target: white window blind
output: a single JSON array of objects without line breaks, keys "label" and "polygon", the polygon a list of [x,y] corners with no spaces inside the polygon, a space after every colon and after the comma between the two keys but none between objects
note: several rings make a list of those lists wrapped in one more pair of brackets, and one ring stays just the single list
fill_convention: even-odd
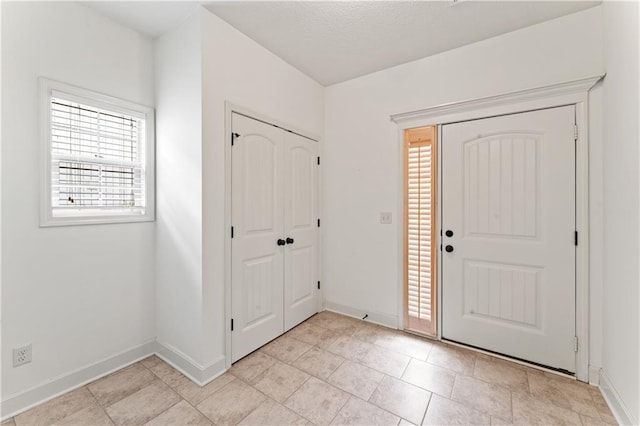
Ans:
[{"label": "white window blind", "polygon": [[434,209],[435,201],[434,168],[435,162],[433,132],[430,127],[426,137],[423,132],[407,140],[406,151],[406,259],[406,266],[407,328],[434,334],[434,278]]},{"label": "white window blind", "polygon": [[153,204],[152,182],[153,178],[153,151],[153,140],[149,138],[148,130],[153,130],[153,114],[151,109],[63,84],[44,80],[47,124],[45,155],[49,165],[44,189],[48,199],[43,212],[43,225],[71,223],[104,223],[113,221],[152,220],[149,209]]},{"label": "white window blind", "polygon": [[51,98],[51,160],[52,204],[54,215],[65,210],[87,210],[106,209],[125,210],[131,213],[144,213],[145,202],[144,185],[144,155],[142,142],[144,138],[144,120],[130,115],[107,110],[68,100],[55,93]]}]

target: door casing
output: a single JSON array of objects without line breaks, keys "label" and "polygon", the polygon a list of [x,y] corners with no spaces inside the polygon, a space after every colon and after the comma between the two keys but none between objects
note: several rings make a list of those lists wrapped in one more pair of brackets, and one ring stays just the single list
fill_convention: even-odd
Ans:
[{"label": "door casing", "polygon": [[[232,242],[230,230],[232,225],[232,153],[231,144],[232,122],[232,114],[237,113],[253,119],[258,120],[297,134],[318,143],[318,155],[322,157],[322,146],[320,137],[304,130],[231,102],[225,101],[224,151],[225,155],[225,185],[224,194],[225,198],[224,229],[229,230],[226,234],[224,245],[224,313],[225,345],[224,352],[226,369],[230,369],[232,362],[232,355],[231,350],[232,346],[231,331],[230,327],[232,315],[231,281],[232,261],[231,255],[232,251]],[[321,216],[322,196],[322,169],[321,166],[318,170],[317,195],[318,211]],[[317,263],[318,279],[322,281],[321,255],[322,249],[322,239],[320,233],[318,239]],[[321,285],[319,290],[318,301],[318,312],[324,308],[324,291]]]},{"label": "door casing", "polygon": [[[589,91],[604,75],[504,94],[437,106],[421,110],[393,115],[389,118],[398,125],[397,143],[400,147],[403,142],[405,129],[437,125],[437,152],[442,152],[442,130],[441,125],[569,105],[576,105],[576,227],[579,237],[579,243],[576,249],[576,334],[579,343],[576,355],[576,379],[589,382],[589,170],[588,99]],[[399,250],[397,278],[398,304],[397,310],[398,328],[403,330],[403,297],[404,285],[403,280],[404,250]],[[437,251],[437,282],[438,294],[442,294],[442,254]],[[402,191],[404,183],[403,157],[399,154],[397,191]],[[441,339],[442,303],[438,299],[438,312],[437,339]],[[438,176],[439,185],[438,190],[437,205],[442,207],[442,178]],[[404,234],[398,225],[399,247],[405,247]],[[441,229],[441,212],[437,212],[436,229]],[[438,245],[443,241],[438,232]],[[403,205],[398,205],[398,211],[403,211]],[[437,169],[442,170],[440,162]]]}]

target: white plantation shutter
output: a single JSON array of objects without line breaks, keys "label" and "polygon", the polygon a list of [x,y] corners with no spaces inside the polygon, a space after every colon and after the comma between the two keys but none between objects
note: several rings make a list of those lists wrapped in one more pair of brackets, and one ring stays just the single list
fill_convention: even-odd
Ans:
[{"label": "white plantation shutter", "polygon": [[50,97],[50,161],[51,213],[53,217],[85,215],[144,215],[146,206],[145,164],[146,118],[144,114],[94,106],[90,102],[83,102],[78,97],[53,90]]},{"label": "white plantation shutter", "polygon": [[435,142],[434,131],[433,127],[407,130],[406,149],[406,170],[405,195],[406,209],[405,213],[406,241],[406,322],[405,327],[417,331],[435,334],[434,308],[435,304],[434,220],[435,202]]},{"label": "white plantation shutter", "polygon": [[154,180],[155,149],[154,144],[154,112],[152,108],[48,79],[40,78],[43,133],[42,131],[43,164],[40,221],[41,226],[52,226],[150,221],[154,220],[155,201]]}]

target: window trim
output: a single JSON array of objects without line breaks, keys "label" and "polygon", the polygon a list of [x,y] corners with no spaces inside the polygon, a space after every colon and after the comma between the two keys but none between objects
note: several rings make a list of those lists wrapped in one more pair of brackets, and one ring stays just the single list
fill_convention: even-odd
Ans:
[{"label": "window trim", "polygon": [[[41,103],[41,156],[40,227],[121,223],[146,222],[155,221],[155,116],[153,108],[120,99],[60,82],[40,77]],[[51,177],[52,170],[51,139],[51,99],[53,91],[68,96],[67,99],[97,107],[141,117],[145,120],[145,189],[145,214],[130,214],[126,212],[117,212],[97,214],[82,214],[63,216],[53,216]]]}]

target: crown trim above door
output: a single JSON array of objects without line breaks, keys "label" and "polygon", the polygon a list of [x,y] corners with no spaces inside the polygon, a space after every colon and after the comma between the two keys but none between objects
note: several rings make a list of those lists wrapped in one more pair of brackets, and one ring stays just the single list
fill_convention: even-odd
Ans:
[{"label": "crown trim above door", "polygon": [[605,74],[556,84],[506,93],[485,97],[442,104],[423,109],[390,115],[390,119],[404,129],[416,127],[421,127],[415,123],[422,123],[427,121],[431,124],[444,124],[512,113],[514,104],[519,104],[526,109],[517,111],[521,112],[579,102],[598,81],[603,78]]},{"label": "crown trim above door", "polygon": [[[589,378],[589,193],[589,138],[588,113],[589,91],[605,74],[541,87],[439,105],[419,110],[390,115],[390,120],[398,125],[397,142],[399,150],[404,140],[404,130],[412,128],[437,125],[440,136],[441,125],[478,119],[568,105],[576,105],[576,230],[579,236],[579,243],[576,249],[576,334],[578,342],[576,356],[576,379],[587,382]],[[399,156],[397,183],[398,192],[403,190],[403,174],[402,156]],[[399,284],[403,282],[403,273],[404,255],[400,251],[399,256],[397,276]],[[438,254],[438,291],[441,295],[442,275],[440,251]],[[403,248],[405,243],[403,229],[398,225],[398,246]],[[399,328],[403,327],[402,313],[403,303],[398,303]],[[398,287],[398,299],[403,300],[402,285]],[[438,311],[441,319],[442,309],[439,301]],[[440,229],[440,219],[436,225]],[[437,335],[441,338],[441,328]],[[403,209],[400,204],[397,209]]]}]

